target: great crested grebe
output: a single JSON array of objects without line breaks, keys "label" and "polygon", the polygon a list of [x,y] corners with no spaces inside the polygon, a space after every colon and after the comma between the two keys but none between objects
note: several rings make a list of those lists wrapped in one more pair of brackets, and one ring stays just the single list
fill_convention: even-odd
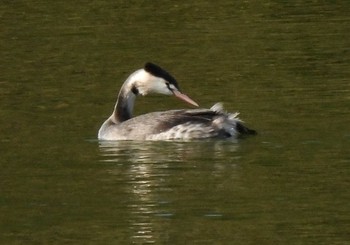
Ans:
[{"label": "great crested grebe", "polygon": [[163,69],[156,65],[151,63],[146,63],[143,69],[139,69],[130,75],[121,87],[113,113],[102,125],[98,133],[98,139],[103,140],[181,140],[212,138],[227,138],[231,137],[236,138],[241,135],[256,134],[254,130],[249,129],[242,124],[242,121],[237,118],[238,113],[225,113],[220,103],[215,104],[211,109],[188,109],[172,110],[157,112],[153,112],[135,117],[132,117],[132,113],[135,99],[138,94],[145,95],[152,93],[156,93],[168,95],[174,95],[180,99],[194,106],[199,105],[181,91],[176,80],[167,72]]}]

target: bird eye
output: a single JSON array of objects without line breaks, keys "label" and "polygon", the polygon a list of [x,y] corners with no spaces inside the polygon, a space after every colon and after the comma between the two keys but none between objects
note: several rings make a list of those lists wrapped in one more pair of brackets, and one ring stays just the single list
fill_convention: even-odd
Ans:
[{"label": "bird eye", "polygon": [[174,89],[171,88],[171,84],[168,82],[166,82],[166,85],[168,89],[172,91]]}]

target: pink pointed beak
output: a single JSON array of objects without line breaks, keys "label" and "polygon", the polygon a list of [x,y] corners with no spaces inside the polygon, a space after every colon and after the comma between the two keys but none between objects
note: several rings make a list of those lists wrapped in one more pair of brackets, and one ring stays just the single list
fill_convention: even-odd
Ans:
[{"label": "pink pointed beak", "polygon": [[198,107],[199,105],[194,101],[186,95],[176,90],[174,90],[172,91],[175,96],[180,99],[194,106]]}]

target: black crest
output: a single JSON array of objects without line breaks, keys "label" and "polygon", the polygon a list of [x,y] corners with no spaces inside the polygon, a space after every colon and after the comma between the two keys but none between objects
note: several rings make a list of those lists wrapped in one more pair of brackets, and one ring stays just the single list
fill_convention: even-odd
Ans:
[{"label": "black crest", "polygon": [[175,78],[172,76],[166,71],[160,67],[152,63],[149,62],[145,64],[144,69],[148,72],[154,76],[162,78],[172,84],[179,90],[180,90],[177,82]]}]

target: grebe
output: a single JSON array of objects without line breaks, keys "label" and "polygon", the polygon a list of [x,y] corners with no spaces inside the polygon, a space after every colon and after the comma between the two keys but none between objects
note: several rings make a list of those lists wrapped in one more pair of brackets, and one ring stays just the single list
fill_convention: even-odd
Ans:
[{"label": "grebe", "polygon": [[156,93],[168,95],[174,95],[178,98],[194,106],[199,105],[181,91],[176,80],[168,72],[156,65],[151,63],[146,63],[143,69],[139,69],[130,75],[121,87],[113,113],[102,125],[98,133],[98,139],[103,140],[182,140],[212,138],[225,138],[232,137],[236,138],[241,135],[252,134],[257,133],[253,130],[249,129],[243,125],[241,120],[237,117],[238,113],[225,113],[221,104],[217,103],[211,109],[189,109],[171,110],[159,112],[154,112],[142,115],[136,117],[132,117],[132,113],[135,99],[138,94],[145,95],[152,93]]}]

